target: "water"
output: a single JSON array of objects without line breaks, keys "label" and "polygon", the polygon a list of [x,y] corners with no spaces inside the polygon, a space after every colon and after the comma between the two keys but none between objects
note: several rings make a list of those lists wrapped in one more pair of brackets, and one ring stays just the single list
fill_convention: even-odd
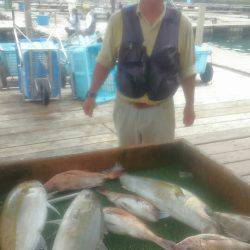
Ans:
[{"label": "water", "polygon": [[210,39],[206,39],[206,41],[223,49],[234,50],[234,51],[250,55],[250,35],[248,36],[214,36]]}]

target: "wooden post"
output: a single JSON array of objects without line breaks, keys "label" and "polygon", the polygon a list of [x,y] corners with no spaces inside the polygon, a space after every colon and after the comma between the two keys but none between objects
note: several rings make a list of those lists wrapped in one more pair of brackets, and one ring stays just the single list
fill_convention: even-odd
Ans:
[{"label": "wooden post", "polygon": [[197,27],[196,30],[196,35],[195,44],[197,45],[201,45],[203,42],[204,27],[205,21],[205,17],[206,5],[204,4],[200,4],[199,12],[198,17]]},{"label": "wooden post", "polygon": [[33,28],[31,14],[30,0],[24,0],[25,6],[25,21],[26,35],[30,38],[34,37],[33,36]]}]

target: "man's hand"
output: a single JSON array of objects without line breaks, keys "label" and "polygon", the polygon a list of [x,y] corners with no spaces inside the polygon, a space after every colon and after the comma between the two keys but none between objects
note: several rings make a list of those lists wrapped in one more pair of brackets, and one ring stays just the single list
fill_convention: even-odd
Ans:
[{"label": "man's hand", "polygon": [[84,102],[83,107],[84,112],[87,116],[91,117],[93,116],[93,112],[96,105],[95,100],[93,97],[88,97],[86,101]]},{"label": "man's hand", "polygon": [[183,122],[186,127],[188,127],[192,126],[195,120],[195,115],[194,106],[192,105],[187,105],[187,103],[184,109],[183,118]]}]

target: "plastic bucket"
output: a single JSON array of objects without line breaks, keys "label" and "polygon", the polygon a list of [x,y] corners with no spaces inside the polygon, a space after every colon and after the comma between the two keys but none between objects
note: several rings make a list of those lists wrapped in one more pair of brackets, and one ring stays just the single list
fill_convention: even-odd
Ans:
[{"label": "plastic bucket", "polygon": [[50,23],[49,22],[50,17],[46,15],[38,15],[36,18],[36,20],[37,24],[42,26],[46,26]]}]

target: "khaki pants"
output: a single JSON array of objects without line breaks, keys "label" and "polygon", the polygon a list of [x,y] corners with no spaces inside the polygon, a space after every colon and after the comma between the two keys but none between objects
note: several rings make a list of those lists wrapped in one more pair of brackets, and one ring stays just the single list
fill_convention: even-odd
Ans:
[{"label": "khaki pants", "polygon": [[159,105],[154,107],[140,108],[135,107],[134,105],[127,102],[118,97],[116,101],[113,116],[115,127],[119,138],[119,142],[120,146],[128,146],[142,144],[156,144],[165,143],[173,141],[175,134],[175,117],[173,97],[169,98],[164,102]]}]

